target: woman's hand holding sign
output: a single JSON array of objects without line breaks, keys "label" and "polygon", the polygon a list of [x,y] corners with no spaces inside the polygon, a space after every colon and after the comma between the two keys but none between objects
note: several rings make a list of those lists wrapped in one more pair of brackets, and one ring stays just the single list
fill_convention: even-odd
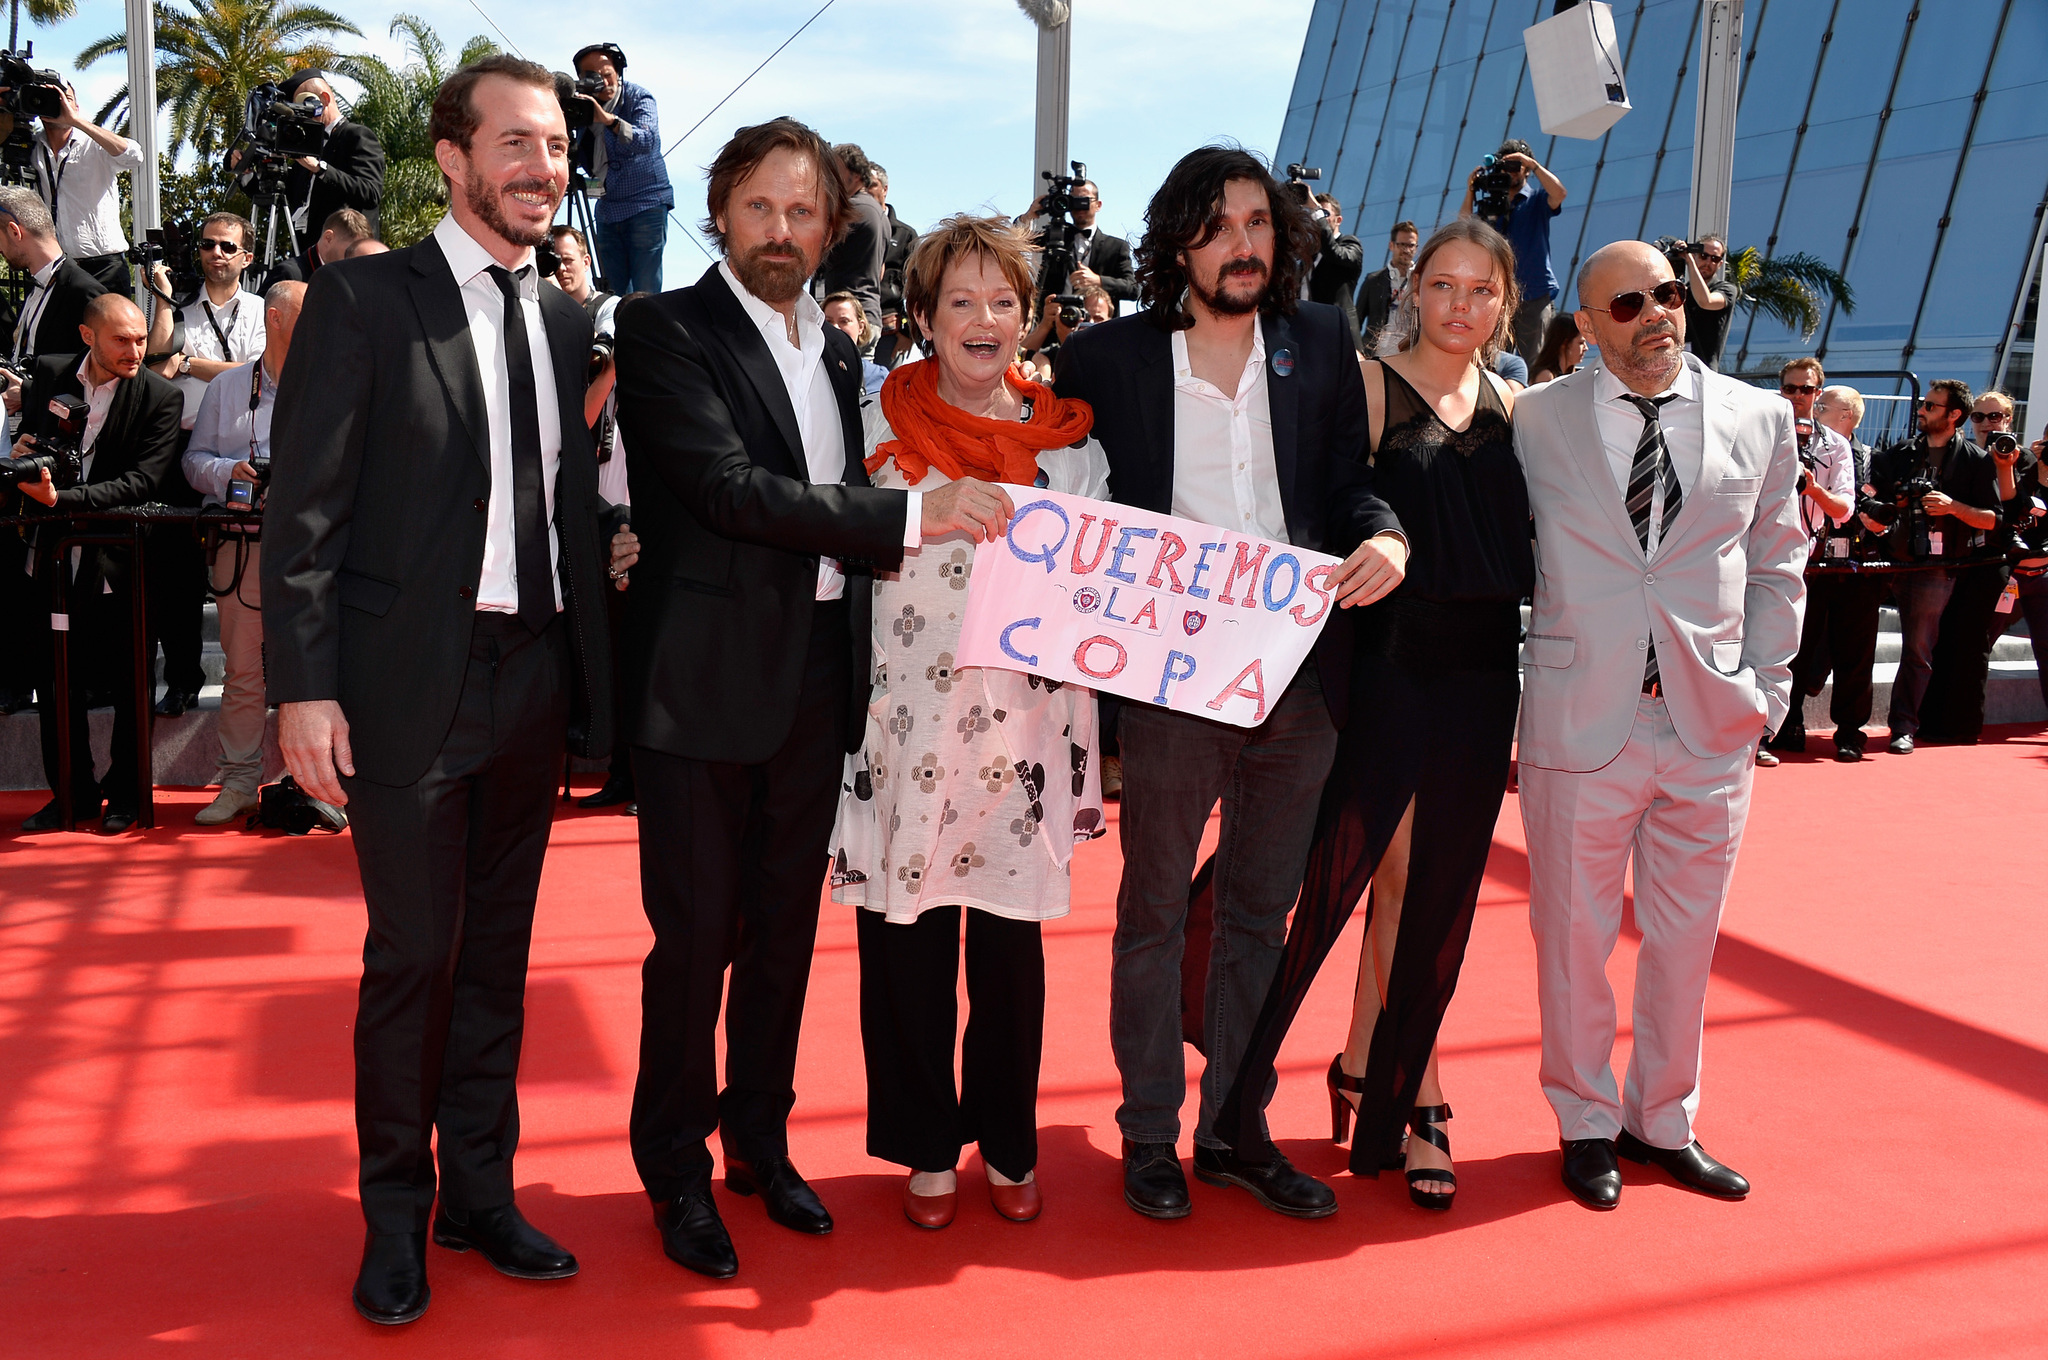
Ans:
[{"label": "woman's hand holding sign", "polygon": [[994,541],[1006,532],[1014,507],[1010,498],[1001,486],[969,478],[962,478],[923,495],[921,513],[922,537],[931,539],[953,531],[965,532],[977,543]]},{"label": "woman's hand holding sign", "polygon": [[1406,540],[1398,535],[1383,533],[1368,540],[1351,553],[1337,570],[1331,573],[1330,582],[1336,588],[1339,607],[1360,607],[1374,603],[1396,588],[1405,576],[1408,548]]}]

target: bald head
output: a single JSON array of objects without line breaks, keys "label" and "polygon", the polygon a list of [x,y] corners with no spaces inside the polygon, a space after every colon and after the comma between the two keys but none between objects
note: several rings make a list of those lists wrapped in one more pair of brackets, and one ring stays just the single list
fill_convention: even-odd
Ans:
[{"label": "bald head", "polygon": [[1597,250],[1581,265],[1577,280],[1579,303],[1582,308],[1592,305],[1604,306],[1616,291],[1627,291],[1639,285],[1632,283],[1617,290],[1611,284],[1611,276],[1621,272],[1632,278],[1641,270],[1648,270],[1658,282],[1676,277],[1668,259],[1652,245],[1638,241],[1631,240],[1612,243]]},{"label": "bald head", "polygon": [[265,343],[264,364],[274,377],[281,372],[308,287],[303,281],[282,281],[272,285],[264,294],[265,310]]},{"label": "bald head", "polygon": [[389,252],[390,246],[374,237],[366,237],[357,241],[347,248],[346,258],[354,259],[362,256]]},{"label": "bald head", "polygon": [[146,351],[148,325],[140,309],[125,295],[106,292],[90,300],[85,308],[80,334],[89,351],[89,368],[95,382],[102,383],[115,378],[125,379],[135,377]]},{"label": "bald head", "polygon": [[[1668,386],[1682,361],[1685,316],[1682,299],[1668,307],[1657,301],[1652,292],[1675,278],[1669,261],[1654,246],[1638,241],[1621,241],[1600,248],[1587,259],[1578,276],[1579,309],[1574,316],[1582,337],[1600,350],[1602,363],[1632,391],[1653,396]],[[1617,298],[1629,297],[1635,312],[1622,318],[1615,316]]]}]

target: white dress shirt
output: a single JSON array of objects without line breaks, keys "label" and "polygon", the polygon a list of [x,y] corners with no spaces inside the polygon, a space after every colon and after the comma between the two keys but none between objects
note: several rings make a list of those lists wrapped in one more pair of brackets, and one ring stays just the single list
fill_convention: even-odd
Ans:
[{"label": "white dress shirt", "polygon": [[57,239],[65,254],[75,259],[111,254],[126,250],[128,243],[121,230],[119,196],[115,182],[121,169],[138,174],[144,164],[139,142],[125,138],[120,155],[110,154],[93,139],[74,129],[62,149],[53,152],[44,136],[35,138],[32,160],[40,195],[55,217]]},{"label": "white dress shirt", "polygon": [[1801,494],[1799,500],[1802,522],[1810,535],[1821,532],[1824,525],[1843,526],[1853,514],[1857,499],[1852,448],[1841,434],[1815,421],[1811,448],[1816,464],[1809,477],[1824,489],[1849,501],[1850,514],[1839,518],[1830,517],[1812,497]]},{"label": "white dress shirt", "polygon": [[[1670,384],[1652,397],[1673,396],[1659,411],[1665,446],[1683,495],[1693,495],[1702,469],[1704,445],[1703,410],[1694,359],[1687,354]],[[1594,416],[1610,467],[1625,502],[1637,446],[1646,422],[1642,412],[1628,398],[1634,394],[1610,370],[1602,367],[1594,377]],[[1647,556],[1654,557],[1660,545],[1664,512],[1664,485],[1660,478],[1653,488]]]},{"label": "white dress shirt", "polygon": [[1174,445],[1174,476],[1171,511],[1174,515],[1246,534],[1286,542],[1288,534],[1275,461],[1262,323],[1254,318],[1252,346],[1234,397],[1192,373],[1184,330],[1172,334]]},{"label": "white dress shirt", "polygon": [[23,302],[14,332],[14,357],[19,362],[33,357],[35,334],[50,297],[50,284],[62,261],[61,255],[33,273],[33,287]]},{"label": "white dress shirt", "polygon": [[[252,293],[239,290],[225,307],[215,307],[203,286],[197,298],[182,310],[186,334],[185,353],[195,358],[238,364],[248,363],[262,353],[266,342],[263,299]],[[183,395],[183,428],[192,429],[209,382],[188,372],[173,380]],[[225,336],[229,346],[224,353],[219,336]]]},{"label": "white dress shirt", "polygon": [[[95,386],[90,377],[91,354],[82,357],[77,373],[88,407],[86,424],[80,441],[81,457],[80,482],[89,481],[95,453],[96,442],[103,428],[121,380],[118,376],[109,378],[105,383]],[[82,547],[73,547],[71,554],[73,580],[82,561]],[[102,593],[111,593],[111,583],[102,580]]]},{"label": "white dress shirt", "polygon": [[[490,488],[487,504],[487,534],[477,600],[479,611],[517,613],[519,608],[515,535],[510,378],[504,347],[505,297],[488,270],[499,263],[448,214],[432,233],[450,266],[468,316],[470,336],[481,375],[488,421]],[[529,251],[514,274],[525,320],[535,385],[553,593],[559,610],[562,606],[559,567],[560,544],[554,523],[555,490],[562,444],[561,423],[550,348],[539,304],[539,281]]]},{"label": "white dress shirt", "polygon": [[[821,308],[808,292],[800,291],[794,304],[798,345],[789,342],[789,327],[782,313],[750,293],[723,259],[718,271],[759,331],[782,380],[795,415],[809,479],[814,486],[842,483],[846,470],[846,444],[837,401],[824,366],[824,320]],[[838,560],[820,556],[816,599],[835,600],[844,596],[845,578]],[[910,491],[903,546],[916,548],[921,540],[921,492]]]}]

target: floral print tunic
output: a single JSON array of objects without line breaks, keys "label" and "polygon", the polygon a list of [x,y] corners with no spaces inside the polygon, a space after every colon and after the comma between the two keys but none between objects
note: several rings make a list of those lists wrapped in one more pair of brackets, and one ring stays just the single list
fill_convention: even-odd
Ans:
[{"label": "floral print tunic", "polygon": [[[1105,833],[1099,785],[1096,703],[1093,691],[1011,671],[954,665],[974,561],[974,543],[956,533],[907,551],[900,571],[875,578],[872,635],[875,676],[863,749],[849,757],[833,839],[832,900],[885,913],[890,922],[910,922],[929,906],[964,905],[1012,919],[1044,921],[1069,913],[1072,846]],[[1060,492],[1102,498],[1107,492],[1107,463],[1092,438],[1079,448],[1048,450],[1039,456],[1042,484]],[[876,403],[866,407],[866,449],[894,438]],[[875,472],[875,486],[900,489],[907,486],[892,460]],[[932,492],[950,479],[932,468],[915,489]]]}]

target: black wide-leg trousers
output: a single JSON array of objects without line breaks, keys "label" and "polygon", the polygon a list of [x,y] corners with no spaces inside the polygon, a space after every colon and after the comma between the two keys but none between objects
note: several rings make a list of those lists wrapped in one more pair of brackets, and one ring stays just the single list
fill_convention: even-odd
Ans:
[{"label": "black wide-leg trousers", "polygon": [[439,1195],[446,1206],[471,1213],[513,1202],[512,1162],[520,1128],[515,1083],[522,1042],[528,948],[565,739],[570,698],[567,627],[559,617],[536,637],[514,614],[477,614],[463,689],[452,728],[425,774],[408,786],[381,785],[357,776],[343,779],[368,916],[355,1036],[356,1106],[362,1208],[371,1231],[382,1234],[426,1230],[437,1192],[435,1142],[438,1134]]},{"label": "black wide-leg trousers", "polygon": [[1040,924],[966,908],[965,953],[969,1017],[960,1048],[960,1077],[956,1093],[954,1061],[963,907],[953,905],[927,909],[914,922],[892,924],[879,912],[857,909],[862,1039],[868,1086],[867,1152],[924,1173],[954,1170],[964,1144],[977,1141],[986,1163],[1012,1181],[1022,1181],[1037,1161],[1036,1100],[1044,1029],[1045,971]]},{"label": "black wide-leg trousers", "polygon": [[[787,1120],[794,1103],[794,1068],[842,770],[851,652],[849,610],[842,601],[817,604],[794,724],[780,749],[760,765],[700,761],[641,746],[632,751],[638,800],[642,898],[655,938],[643,967],[640,1066],[629,1127],[635,1165],[652,1200],[665,1202],[707,1187],[713,1163],[707,1141],[715,1127],[727,1156],[751,1162],[788,1156]],[[726,1024],[726,1083],[721,1091],[716,1075],[716,1032],[722,998]]]}]

